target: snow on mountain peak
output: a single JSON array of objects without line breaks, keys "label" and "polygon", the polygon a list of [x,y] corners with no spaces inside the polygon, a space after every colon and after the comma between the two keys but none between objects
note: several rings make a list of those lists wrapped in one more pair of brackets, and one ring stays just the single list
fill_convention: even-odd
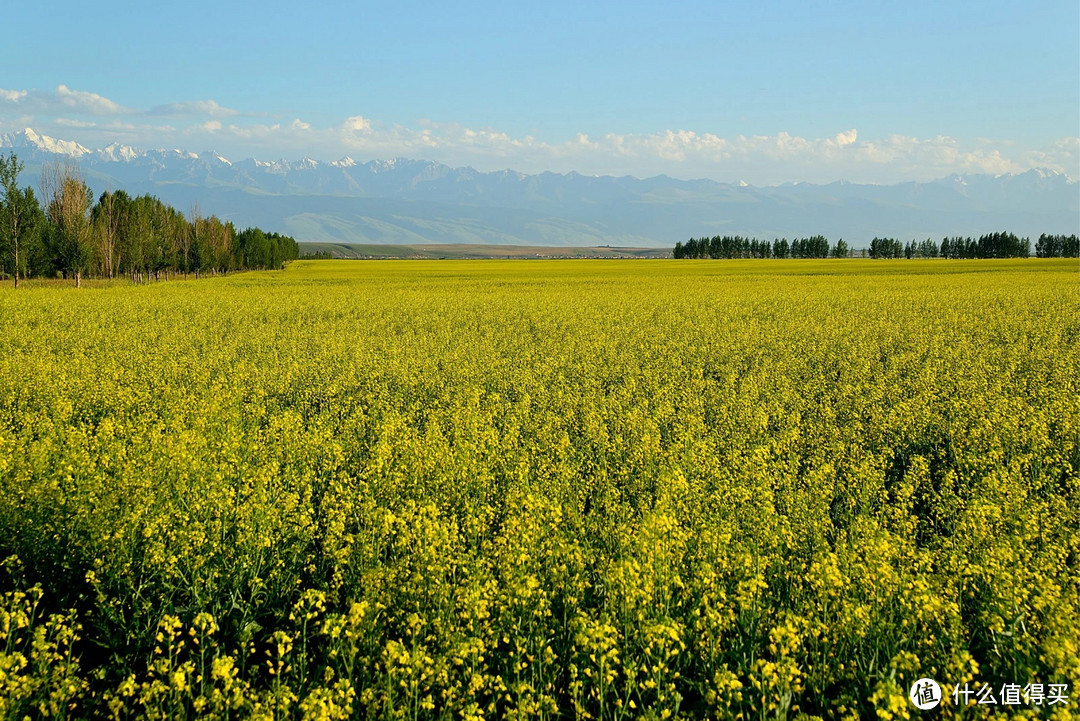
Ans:
[{"label": "snow on mountain peak", "polygon": [[144,155],[130,146],[123,145],[114,142],[108,146],[96,152],[99,157],[104,160],[114,162],[129,162]]},{"label": "snow on mountain peak", "polygon": [[1048,168],[1033,168],[1026,173],[1031,174],[1041,179],[1067,177],[1064,173]]},{"label": "snow on mountain peak", "polygon": [[196,157],[202,160],[207,161],[212,165],[232,166],[232,162],[215,151],[209,150],[198,154]]},{"label": "snow on mountain peak", "polygon": [[166,157],[171,156],[182,159],[189,160],[193,160],[199,157],[195,152],[187,151],[175,148],[170,150],[166,150],[162,149],[155,151],[157,154]]},{"label": "snow on mountain peak", "polygon": [[370,166],[373,172],[378,172],[391,171],[395,169],[397,165],[397,159],[381,160],[375,160]]},{"label": "snow on mountain peak", "polygon": [[78,158],[91,152],[90,150],[74,141],[59,140],[45,135],[40,135],[27,126],[21,133],[14,134],[9,141],[12,147],[29,147],[44,152]]},{"label": "snow on mountain peak", "polygon": [[357,164],[356,161],[349,156],[345,156],[339,160],[330,162],[330,166],[337,167],[344,168],[353,167]]}]

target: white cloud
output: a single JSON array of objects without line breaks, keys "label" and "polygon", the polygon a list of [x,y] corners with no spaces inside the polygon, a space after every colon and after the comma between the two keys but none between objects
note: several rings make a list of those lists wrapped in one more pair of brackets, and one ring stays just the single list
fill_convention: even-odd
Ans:
[{"label": "white cloud", "polygon": [[837,145],[841,147],[853,144],[857,141],[858,134],[856,129],[852,129],[847,131],[839,133],[835,136],[834,141]]},{"label": "white cloud", "polygon": [[90,128],[96,126],[96,122],[71,119],[62,117],[54,119],[56,124],[64,127],[77,128]]},{"label": "white cloud", "polygon": [[55,97],[62,106],[72,111],[95,115],[117,115],[128,114],[132,111],[98,94],[89,92],[73,90],[62,84],[56,88]]},{"label": "white cloud", "polygon": [[13,104],[24,110],[42,115],[64,115],[75,114],[101,116],[130,114],[137,111],[122,106],[96,93],[74,90],[61,83],[54,91],[26,90],[0,90],[0,102]]},{"label": "white cloud", "polygon": [[7,90],[0,88],[0,101],[11,103],[18,103],[28,96],[28,92],[25,90],[18,91],[14,90]]},{"label": "white cloud", "polygon": [[182,102],[160,105],[148,111],[147,115],[176,116],[198,116],[214,118],[223,118],[237,116],[240,112],[223,106],[212,100]]},{"label": "white cloud", "polygon": [[1077,143],[1062,142],[1036,153],[1025,153],[1005,141],[995,146],[977,141],[966,143],[944,136],[922,139],[898,134],[879,139],[862,139],[854,127],[823,138],[808,138],[785,132],[769,135],[723,137],[684,129],[645,134],[609,133],[595,136],[579,133],[565,141],[549,142],[528,135],[519,137],[494,129],[423,121],[416,129],[397,125],[379,128],[364,116],[352,116],[336,127],[316,128],[303,122],[282,126],[230,126],[226,130],[238,139],[274,143],[276,157],[292,146],[294,155],[320,154],[328,159],[344,153],[367,158],[414,157],[491,170],[509,167],[526,172],[553,171],[645,176],[664,173],[680,177],[706,177],[722,180],[744,179],[759,185],[797,180],[823,182],[844,179],[859,182],[896,182],[904,180],[926,180],[954,173],[990,173],[1021,172],[1032,167],[1049,167],[1076,177]]},{"label": "white cloud", "polygon": [[349,132],[366,132],[371,130],[371,124],[369,120],[361,116],[357,115],[346,118],[342,125],[342,129]]},{"label": "white cloud", "polygon": [[[963,141],[947,136],[920,138],[901,134],[866,139],[854,127],[815,138],[784,131],[768,135],[722,135],[684,128],[645,133],[576,134],[560,139],[541,139],[488,127],[475,128],[423,119],[414,127],[376,122],[358,113],[326,127],[299,119],[266,122],[263,115],[242,114],[211,99],[159,105],[149,111],[124,107],[100,95],[60,85],[53,91],[0,89],[0,109],[10,108],[20,119],[0,117],[0,132],[29,126],[60,138],[72,138],[89,147],[102,147],[117,140],[139,147],[215,148],[233,157],[319,157],[329,160],[345,154],[368,159],[412,157],[493,170],[510,167],[525,172],[551,171],[646,176],[659,174],[767,184],[796,180],[816,182],[839,180],[888,183],[906,180],[926,180],[954,173],[1007,173],[1042,167],[1080,177],[1080,139],[1065,138],[1035,149],[1007,139],[975,138]],[[153,124],[153,117],[169,118],[169,125]]]},{"label": "white cloud", "polygon": [[[280,132],[281,128],[280,124],[267,125],[263,124],[256,124],[243,126],[231,124],[226,129],[227,134],[237,138],[246,139],[268,139]],[[222,130],[219,123],[218,130]]]},{"label": "white cloud", "polygon": [[939,175],[951,173],[1002,173],[1021,172],[1031,167],[1020,160],[1011,159],[1004,156],[1001,149],[993,148],[977,141],[974,148],[965,150],[957,140],[949,137],[939,136],[922,140],[914,137],[899,135],[891,135],[879,141],[859,143],[856,158],[861,162],[907,173],[921,171]]},{"label": "white cloud", "polygon": [[10,132],[14,130],[20,130],[34,125],[35,121],[35,116],[27,114],[22,114],[14,117],[0,116],[0,132]]},{"label": "white cloud", "polygon": [[1080,137],[1070,137],[1057,140],[1046,147],[1026,152],[1024,156],[1027,165],[1031,167],[1045,167],[1075,177],[1080,173]]}]

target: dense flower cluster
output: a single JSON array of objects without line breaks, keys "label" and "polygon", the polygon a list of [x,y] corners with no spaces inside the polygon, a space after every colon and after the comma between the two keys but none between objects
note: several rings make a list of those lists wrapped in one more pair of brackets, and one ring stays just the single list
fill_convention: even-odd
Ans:
[{"label": "dense flower cluster", "polygon": [[[943,682],[945,716],[961,714],[947,698],[955,684],[1076,684],[1080,679],[1080,317],[1073,264],[1051,260],[904,263],[763,260],[710,264],[652,261],[297,262],[285,270],[148,286],[0,289],[0,561],[0,717],[211,718],[905,718],[919,713],[906,698],[911,682],[927,676]],[[1068,719],[1078,700],[1026,711]],[[973,701],[964,718],[990,714]]]}]

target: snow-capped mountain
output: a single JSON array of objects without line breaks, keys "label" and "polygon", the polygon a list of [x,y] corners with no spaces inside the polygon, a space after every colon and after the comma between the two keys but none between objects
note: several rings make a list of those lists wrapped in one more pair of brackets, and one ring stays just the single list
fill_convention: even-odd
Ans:
[{"label": "snow-capped mountain", "polygon": [[122,145],[118,143],[113,143],[98,151],[98,155],[101,159],[114,162],[129,162],[134,160],[141,155],[139,151],[130,146]]},{"label": "snow-capped mountain", "polygon": [[181,209],[196,201],[202,209],[242,223],[290,233],[300,240],[336,240],[344,242],[445,242],[589,245],[673,245],[675,241],[703,235],[739,234],[770,238],[823,234],[862,248],[875,235],[905,239],[980,234],[1001,229],[1036,237],[1041,233],[1074,233],[1080,231],[1080,196],[1077,183],[1052,170],[1037,169],[1016,175],[955,175],[929,182],[888,185],[791,183],[767,187],[655,176],[647,179],[548,172],[531,175],[509,170],[485,172],[428,161],[398,158],[360,162],[348,157],[326,163],[309,157],[298,160],[229,159],[213,151],[143,150],[116,143],[94,151],[72,141],[55,139],[29,129],[0,136],[0,150],[10,148],[25,162],[29,181],[43,163],[60,157],[76,160],[94,189],[123,188],[130,193],[150,193]]},{"label": "snow-capped mountain", "polygon": [[58,140],[49,136],[38,134],[30,128],[26,128],[16,133],[0,134],[0,148],[11,148],[21,150],[27,150],[48,155],[58,155],[73,158],[80,158],[92,152],[75,141]]}]

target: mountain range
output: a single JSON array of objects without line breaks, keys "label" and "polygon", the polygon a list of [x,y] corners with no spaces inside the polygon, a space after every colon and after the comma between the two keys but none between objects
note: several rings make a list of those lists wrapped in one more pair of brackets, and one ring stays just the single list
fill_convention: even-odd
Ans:
[{"label": "mountain range", "polygon": [[213,151],[143,150],[115,143],[93,151],[73,141],[56,139],[28,129],[0,136],[0,149],[14,151],[26,166],[21,182],[35,187],[42,165],[58,159],[76,161],[94,192],[121,188],[132,194],[150,193],[183,210],[196,203],[203,214],[215,214],[241,227],[253,225],[294,236],[298,241],[385,244],[452,243],[569,246],[671,246],[690,237],[736,234],[765,238],[822,235],[864,248],[875,235],[907,239],[958,235],[973,236],[1002,229],[1033,238],[1042,233],[1076,233],[1080,228],[1080,195],[1077,182],[1056,171],[1037,169],[1014,175],[954,175],[933,181],[878,185],[837,182],[826,184],[792,183],[763,187],[706,180],[681,180],[662,175],[645,179],[545,172],[531,175],[508,170],[489,172],[420,160],[399,159],[358,162],[348,157],[328,163],[307,158],[297,161],[230,160]]}]

